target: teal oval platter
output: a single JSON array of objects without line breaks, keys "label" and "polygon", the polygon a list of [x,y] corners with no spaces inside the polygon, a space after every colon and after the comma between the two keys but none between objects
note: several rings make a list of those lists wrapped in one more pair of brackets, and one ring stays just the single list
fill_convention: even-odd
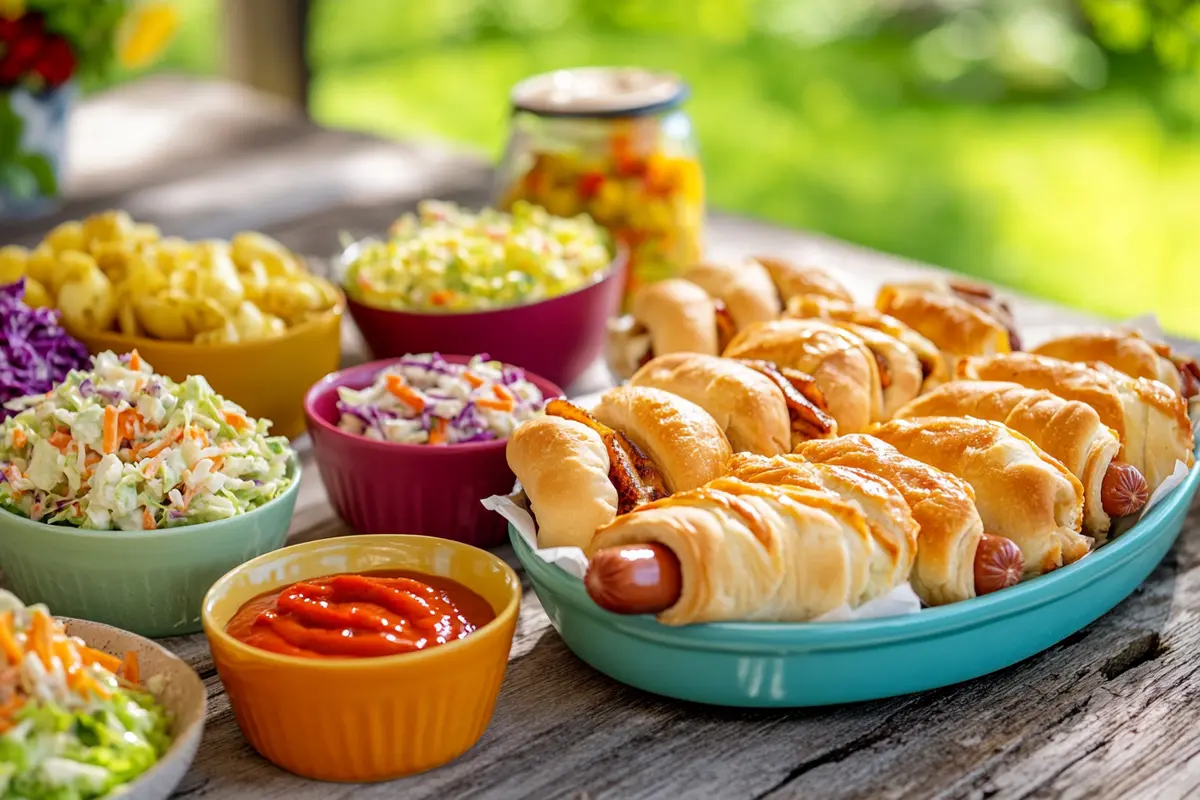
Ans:
[{"label": "teal oval platter", "polygon": [[510,524],[511,542],[548,617],[568,647],[587,664],[620,682],[661,696],[709,704],[739,707],[809,707],[870,700],[923,691],[969,680],[1017,663],[1054,645],[1110,611],[1148,577],[1176,540],[1200,482],[1200,469],[1192,469],[1185,481],[1126,532],[1075,563],[997,593],[898,617],[830,623],[719,623],[674,627],[661,624],[650,615],[624,616],[602,610],[588,596],[582,582],[540,559]]}]

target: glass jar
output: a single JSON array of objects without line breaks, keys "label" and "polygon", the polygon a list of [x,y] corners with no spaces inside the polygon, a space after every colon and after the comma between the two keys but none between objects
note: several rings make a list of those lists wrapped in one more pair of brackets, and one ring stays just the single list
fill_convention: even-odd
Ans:
[{"label": "glass jar", "polygon": [[626,297],[642,283],[674,276],[701,258],[704,211],[704,183],[691,121],[681,107],[688,88],[678,77],[639,69],[585,68],[538,75],[519,83],[512,91],[513,112],[509,142],[497,176],[497,205],[505,210],[521,199],[543,206],[553,215],[569,217],[586,212],[629,250]]}]

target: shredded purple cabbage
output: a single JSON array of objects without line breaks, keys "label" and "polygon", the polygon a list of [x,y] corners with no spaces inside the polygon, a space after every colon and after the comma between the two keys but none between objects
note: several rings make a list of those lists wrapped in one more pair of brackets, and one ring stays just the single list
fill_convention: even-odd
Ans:
[{"label": "shredded purple cabbage", "polygon": [[0,286],[0,420],[14,413],[3,408],[3,404],[16,398],[48,392],[73,369],[85,369],[90,364],[86,349],[82,343],[68,335],[60,325],[58,312],[50,309],[30,307],[23,302],[25,287],[23,278],[14,283]]}]

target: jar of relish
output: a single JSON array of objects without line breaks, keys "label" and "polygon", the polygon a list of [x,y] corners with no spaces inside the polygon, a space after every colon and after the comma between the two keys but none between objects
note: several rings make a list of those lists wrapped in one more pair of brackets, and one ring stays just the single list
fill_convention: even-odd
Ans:
[{"label": "jar of relish", "polygon": [[626,297],[641,283],[672,277],[701,258],[704,209],[703,178],[691,121],[681,107],[689,89],[677,76],[632,68],[581,68],[538,75],[521,82],[511,92],[513,111],[509,142],[497,176],[497,205],[506,209],[521,198],[541,206],[558,217],[587,213],[629,249],[629,267]]}]

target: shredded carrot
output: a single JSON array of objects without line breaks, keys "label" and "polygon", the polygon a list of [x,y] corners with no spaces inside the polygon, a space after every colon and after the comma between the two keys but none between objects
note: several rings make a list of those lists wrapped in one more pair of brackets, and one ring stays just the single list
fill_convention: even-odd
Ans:
[{"label": "shredded carrot", "polygon": [[140,370],[141,366],[141,360],[137,350],[133,349],[130,354],[129,369],[136,371]]},{"label": "shredded carrot", "polygon": [[387,376],[386,382],[388,391],[415,411],[419,412],[425,409],[425,403],[423,398],[415,391],[408,386],[400,376],[392,374]]},{"label": "shredded carrot", "polygon": [[[83,677],[80,682],[82,690],[86,692],[90,691],[102,699],[107,699],[111,697],[111,692],[94,679],[91,675],[83,672]],[[122,663],[118,659],[118,664]]]},{"label": "shredded carrot", "polygon": [[68,639],[61,639],[54,642],[53,649],[63,666],[64,671],[68,677],[68,682],[74,689],[75,676],[80,672],[81,662],[73,645]]},{"label": "shredded carrot", "polygon": [[430,299],[431,304],[437,306],[445,305],[455,298],[455,292],[448,290],[440,290],[432,293],[431,292]]},{"label": "shredded carrot", "polygon": [[22,429],[18,428],[14,428],[12,431],[12,439],[14,447],[19,448],[23,448],[28,441],[26,436]]},{"label": "shredded carrot", "polygon": [[237,412],[230,411],[226,411],[223,415],[224,420],[234,429],[239,431],[249,427],[249,420],[243,415]]},{"label": "shredded carrot", "polygon": [[140,683],[140,668],[137,654],[134,650],[130,650],[125,653],[123,677],[128,681],[135,684]]},{"label": "shredded carrot", "polygon": [[4,655],[10,665],[18,665],[23,659],[23,653],[15,638],[15,629],[14,612],[10,610],[0,614],[0,650]]},{"label": "shredded carrot", "polygon": [[105,406],[104,417],[102,443],[102,449],[105,454],[111,454],[116,452],[119,444],[119,434],[118,425],[119,415],[115,407],[111,406]]},{"label": "shredded carrot", "polygon": [[502,401],[506,401],[510,403],[515,403],[515,398],[507,388],[499,384],[494,384],[492,388],[496,397]]},{"label": "shredded carrot", "polygon": [[68,432],[56,430],[48,439],[49,443],[60,450],[64,450],[71,445],[72,441],[71,437]]},{"label": "shredded carrot", "polygon": [[0,733],[13,726],[9,722],[18,710],[24,705],[25,701],[23,697],[14,693],[8,700],[0,705]]},{"label": "shredded carrot", "polygon": [[477,406],[503,412],[510,412],[514,410],[514,405],[512,401],[494,400],[487,398],[483,398],[476,401]]},{"label": "shredded carrot", "polygon": [[444,444],[446,441],[446,420],[439,418],[432,419],[432,425],[429,436],[429,444]]},{"label": "shredded carrot", "polygon": [[144,508],[142,516],[142,520],[143,530],[154,530],[157,528],[154,516],[148,508]]},{"label": "shredded carrot", "polygon": [[468,371],[464,373],[465,380],[474,388],[478,388],[484,384],[484,380],[481,378]]},{"label": "shredded carrot", "polygon": [[135,437],[136,430],[138,426],[142,421],[141,415],[134,408],[128,408],[118,413],[118,447],[121,441],[127,440],[131,442]]},{"label": "shredded carrot", "polygon": [[123,662],[119,658],[95,649],[85,646],[80,648],[81,657],[85,665],[98,664],[103,668],[114,673],[120,668]]},{"label": "shredded carrot", "polygon": [[46,615],[36,611],[32,616],[32,622],[25,648],[27,652],[32,651],[39,657],[47,670],[53,669],[52,658],[51,635],[50,620]]}]

